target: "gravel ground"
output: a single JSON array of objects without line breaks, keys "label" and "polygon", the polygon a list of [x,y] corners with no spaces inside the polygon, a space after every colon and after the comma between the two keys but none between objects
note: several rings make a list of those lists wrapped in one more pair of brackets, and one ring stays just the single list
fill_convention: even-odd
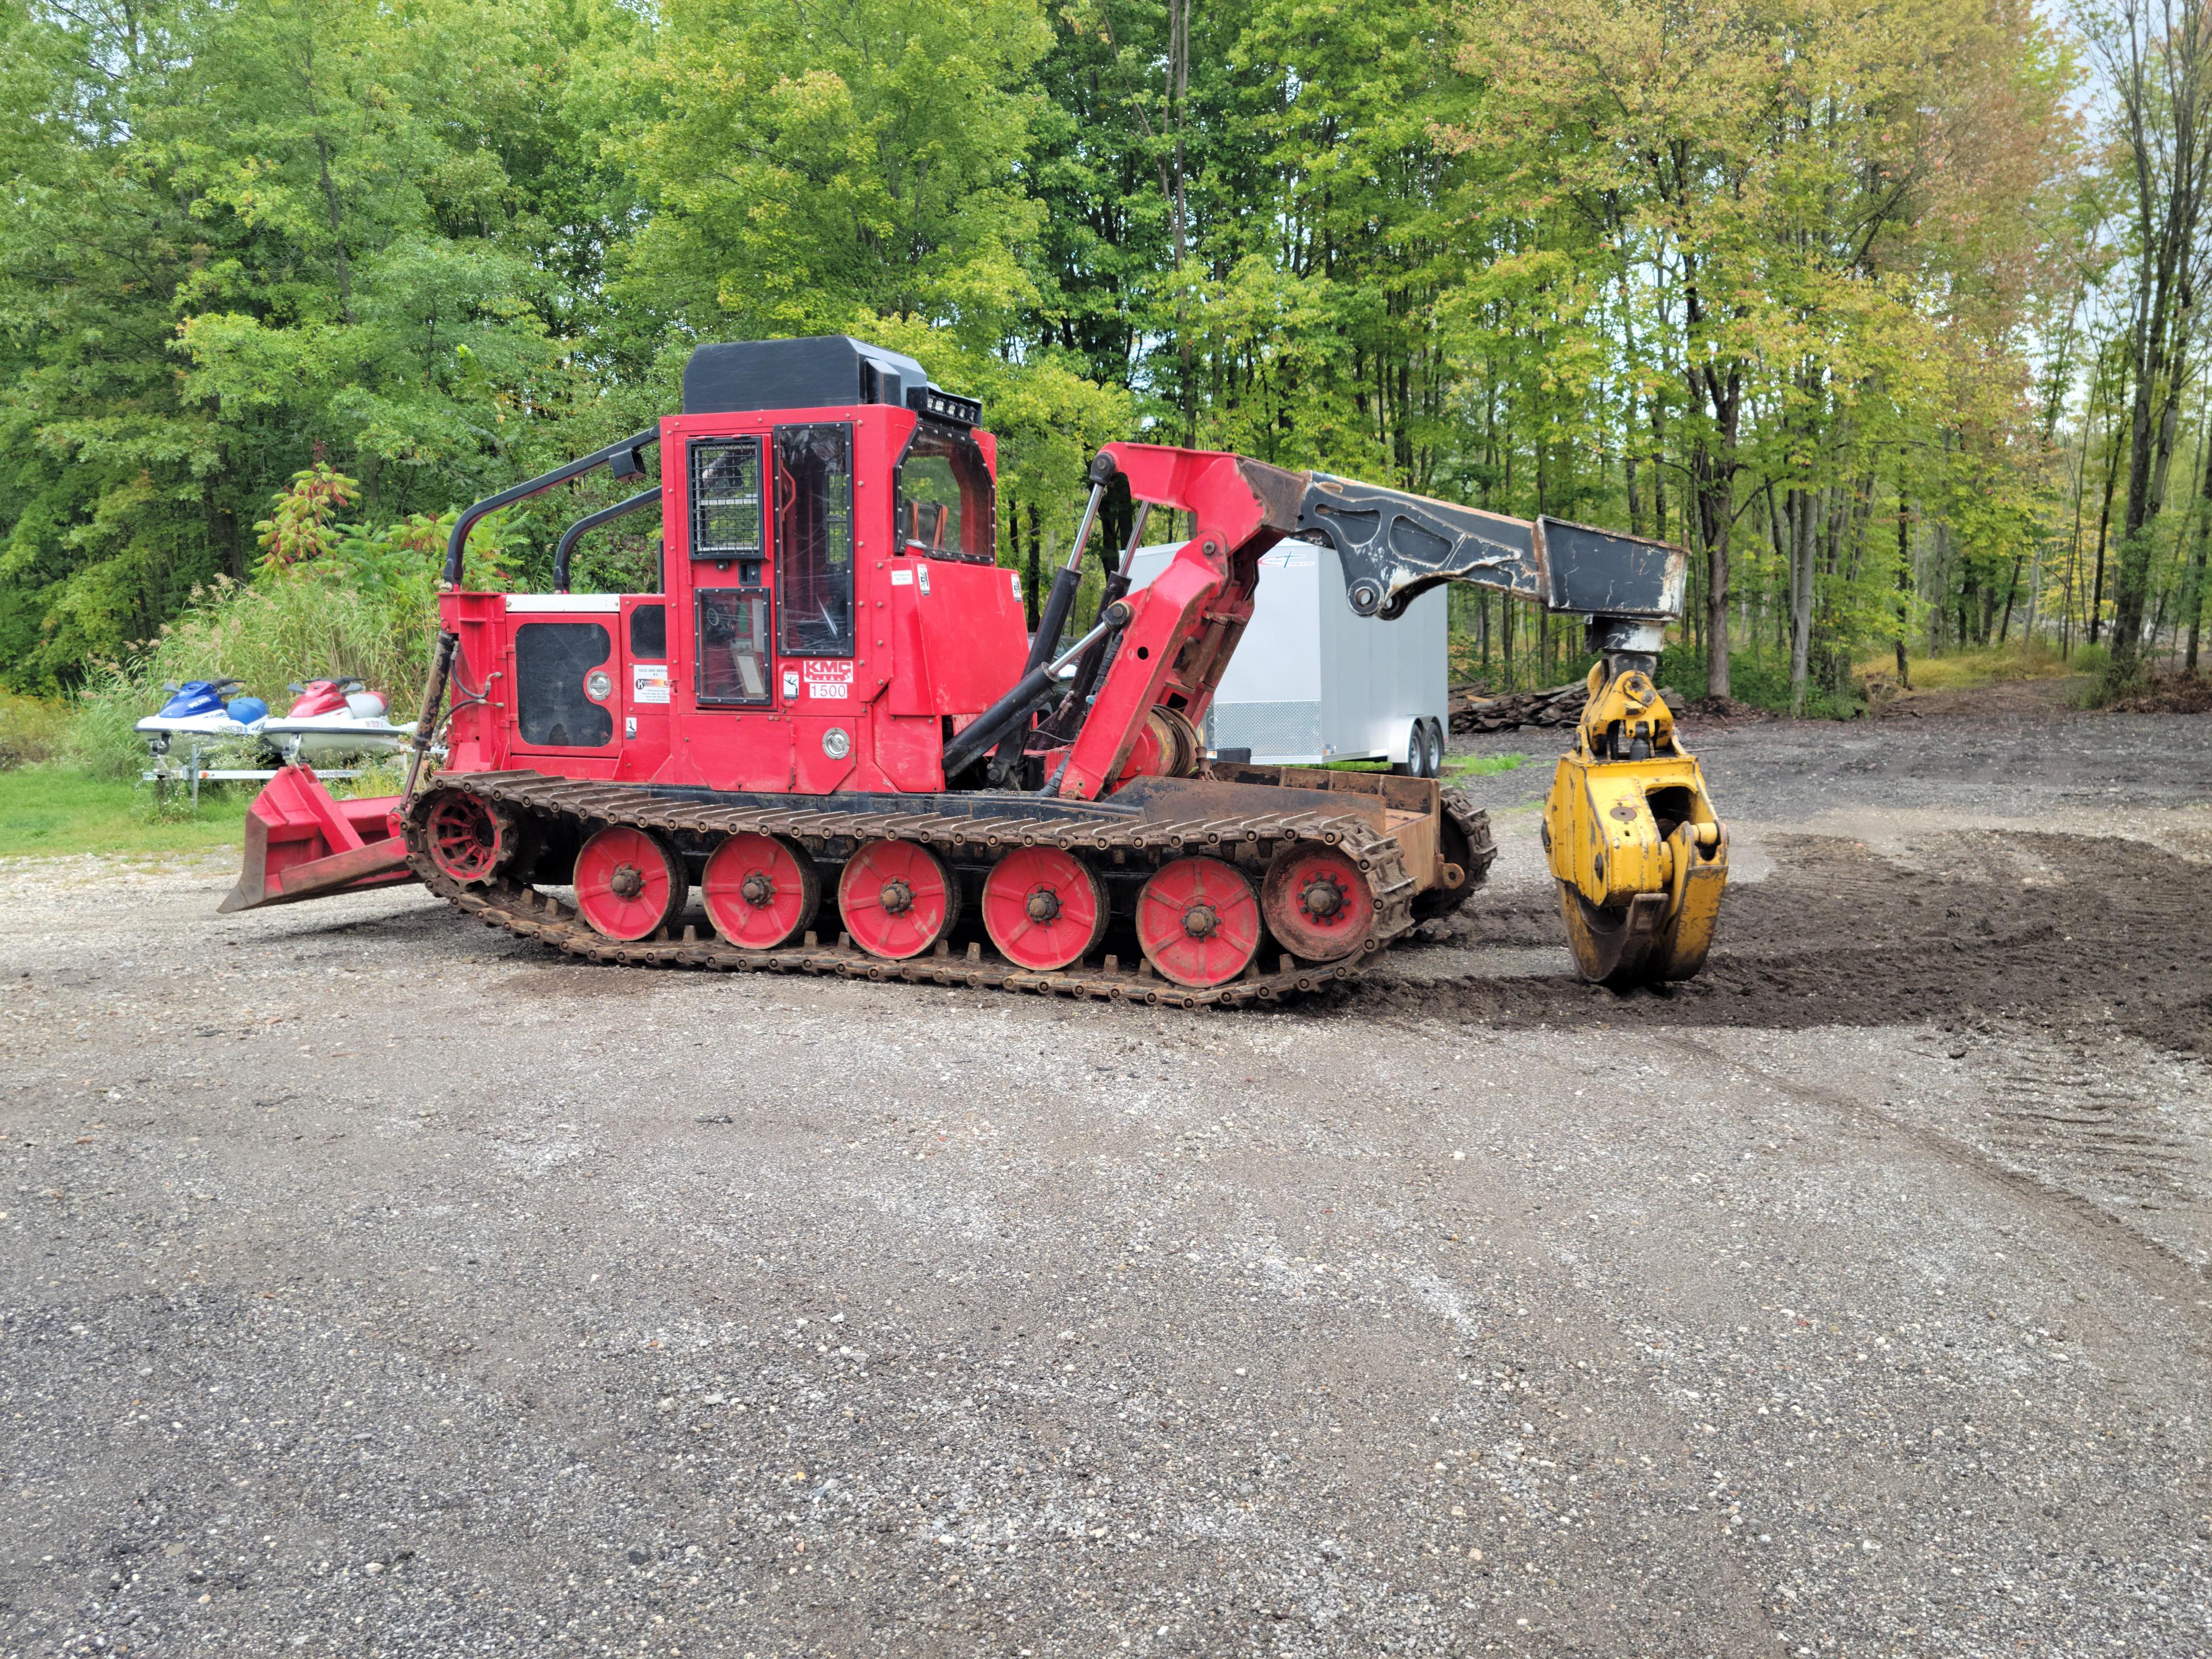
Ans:
[{"label": "gravel ground", "polygon": [[[2057,714],[1692,731],[1734,836],[1736,877],[1711,976],[1671,996],[1613,997],[1568,981],[1533,836],[1546,763],[1483,781],[1504,848],[1490,890],[1357,990],[1289,1009],[1196,1015],[891,986],[594,969],[462,923],[411,890],[217,919],[227,862],[112,868],[90,858],[0,865],[0,1654],[1372,1655],[2198,1655],[2212,1644],[2206,1417],[2212,1089],[2199,1054],[2212,856],[2212,720]],[[1485,744],[1548,755],[1551,732]]]}]

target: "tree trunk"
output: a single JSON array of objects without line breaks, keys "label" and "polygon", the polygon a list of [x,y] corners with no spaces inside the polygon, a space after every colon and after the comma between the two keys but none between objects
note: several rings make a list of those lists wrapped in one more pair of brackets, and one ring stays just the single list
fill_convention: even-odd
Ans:
[{"label": "tree trunk", "polygon": [[2191,565],[2189,588],[2185,601],[2187,622],[2185,668],[2193,674],[2199,666],[2202,619],[2207,590],[2207,544],[2204,534],[2200,532]]},{"label": "tree trunk", "polygon": [[1170,42],[1169,89],[1174,131],[1171,203],[1175,270],[1178,286],[1177,314],[1178,349],[1181,365],[1184,444],[1195,442],[1195,387],[1187,295],[1182,289],[1188,249],[1188,222],[1184,123],[1188,77],[1190,0],[1169,0]]},{"label": "tree trunk", "polygon": [[1790,665],[1792,716],[1802,717],[1809,668],[1815,578],[1814,497],[1810,491],[1800,489],[1790,491],[1791,542],[1790,588],[1791,632]]},{"label": "tree trunk", "polygon": [[1033,635],[1039,626],[1042,591],[1040,514],[1036,505],[1031,501],[1027,508],[1028,529],[1027,571],[1026,592],[1029,630]]},{"label": "tree trunk", "polygon": [[2191,270],[2212,155],[2211,66],[2203,0],[2183,0],[2179,6],[2123,8],[2118,28],[2101,37],[2123,112],[2131,162],[2137,282],[2129,344],[2135,387],[2130,410],[2128,495],[2118,554],[2110,680],[2132,678],[2142,647],[2153,550],[2150,526],[2161,507],[2165,479],[2178,431],[2185,356],[2194,326]]},{"label": "tree trunk", "polygon": [[1896,589],[1898,593],[1898,629],[1895,640],[1895,652],[1900,690],[1911,690],[1905,635],[1909,625],[1911,567],[1909,526],[1910,520],[1906,493],[1906,477],[1904,460],[1899,459],[1898,485]]},{"label": "tree trunk", "polygon": [[[1716,444],[1701,440],[1693,447],[1692,492],[1697,534],[1705,551],[1704,640],[1709,696],[1730,696],[1729,614],[1735,444],[1739,377],[1731,374],[1727,391],[1712,398],[1720,416]],[[1716,370],[1705,371],[1709,384],[1718,381]]]},{"label": "tree trunk", "polygon": [[2087,641],[2093,646],[2100,641],[2101,629],[2101,608],[2105,583],[2107,538],[2118,471],[2119,451],[2116,441],[2109,465],[2100,520],[2094,569],[2094,586],[2087,613]]}]

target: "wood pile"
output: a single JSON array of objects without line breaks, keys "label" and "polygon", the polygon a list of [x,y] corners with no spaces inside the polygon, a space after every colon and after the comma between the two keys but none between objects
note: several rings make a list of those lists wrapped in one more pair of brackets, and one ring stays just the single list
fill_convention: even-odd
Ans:
[{"label": "wood pile", "polygon": [[[1450,731],[1455,733],[1495,732],[1526,726],[1555,727],[1577,725],[1587,702],[1587,684],[1578,681],[1543,690],[1491,696],[1479,683],[1452,687],[1448,704]],[[1661,695],[1678,719],[1687,711],[1723,715],[1735,714],[1762,716],[1765,711],[1738,705],[1724,708],[1688,703],[1675,692],[1662,689]],[[1726,700],[1707,700],[1710,704]]]},{"label": "wood pile", "polygon": [[1587,700],[1587,685],[1578,681],[1548,690],[1493,696],[1482,695],[1479,686],[1463,685],[1452,689],[1448,706],[1450,730],[1455,733],[1494,732],[1523,726],[1573,726],[1579,720]]}]

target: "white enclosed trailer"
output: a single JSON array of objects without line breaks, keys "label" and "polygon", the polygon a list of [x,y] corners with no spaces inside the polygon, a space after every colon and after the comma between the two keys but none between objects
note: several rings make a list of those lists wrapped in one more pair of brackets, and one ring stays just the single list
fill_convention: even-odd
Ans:
[{"label": "white enclosed trailer", "polygon": [[[1252,618],[1219,686],[1206,721],[1204,741],[1213,750],[1249,750],[1255,763],[1314,764],[1331,761],[1385,761],[1420,775],[1437,776],[1443,762],[1448,698],[1448,593],[1441,587],[1418,597],[1394,622],[1359,617],[1349,608],[1341,563],[1329,549],[1287,539],[1262,556]],[[1132,585],[1142,587],[1166,567],[1179,544],[1139,547],[1135,556]]]}]

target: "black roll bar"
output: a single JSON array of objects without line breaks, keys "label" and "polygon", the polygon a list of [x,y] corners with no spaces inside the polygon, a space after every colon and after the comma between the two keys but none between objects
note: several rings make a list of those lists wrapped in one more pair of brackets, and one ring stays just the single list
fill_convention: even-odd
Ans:
[{"label": "black roll bar", "polygon": [[647,471],[640,452],[660,439],[658,427],[607,447],[472,505],[461,514],[450,537],[443,580],[448,590],[460,586],[466,540],[476,524],[489,514],[606,465],[616,478],[642,476]]},{"label": "black roll bar", "polygon": [[571,556],[574,546],[587,533],[612,520],[658,503],[662,498],[662,486],[659,485],[580,519],[564,530],[556,546],[553,564],[553,590],[556,593],[567,594]]}]

